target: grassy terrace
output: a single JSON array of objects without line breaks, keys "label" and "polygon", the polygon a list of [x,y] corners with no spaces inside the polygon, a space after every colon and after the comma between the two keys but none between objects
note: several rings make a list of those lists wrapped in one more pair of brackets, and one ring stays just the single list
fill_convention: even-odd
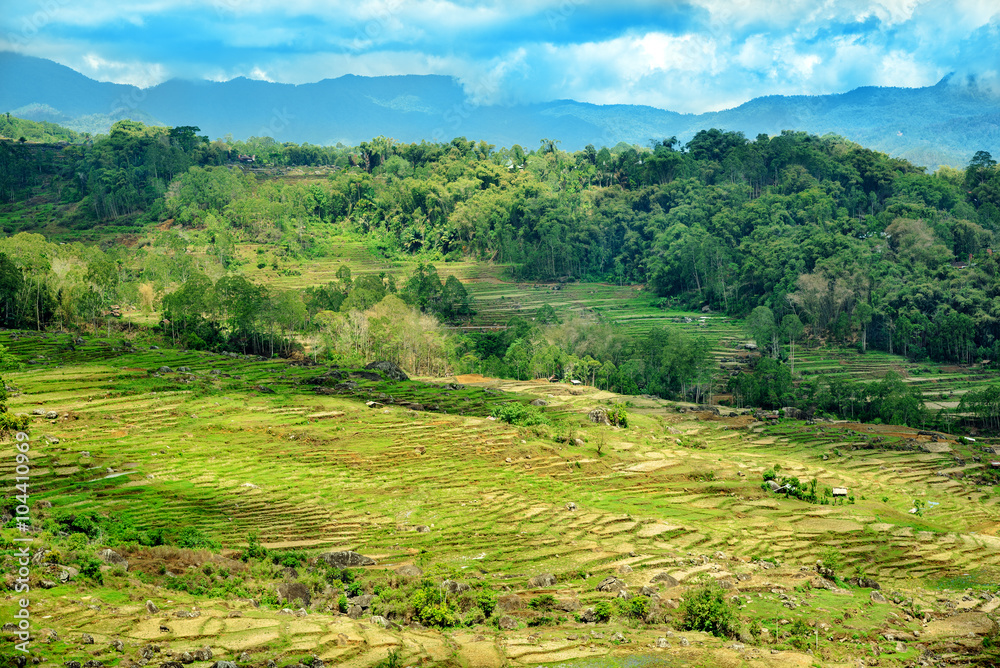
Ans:
[{"label": "grassy terrace", "polygon": [[[411,563],[439,576],[488,581],[530,598],[526,578],[546,571],[558,576],[557,593],[588,605],[611,596],[593,591],[601,579],[615,573],[637,590],[666,569],[683,583],[680,589],[660,589],[662,600],[675,599],[701,580],[733,581],[747,600],[740,613],[754,619],[823,619],[832,626],[819,649],[830,665],[864,654],[886,629],[929,631],[903,610],[922,610],[948,624],[946,600],[964,605],[975,620],[987,619],[983,600],[969,604],[940,587],[993,587],[1000,576],[1000,490],[975,485],[975,450],[951,439],[935,452],[862,449],[877,435],[894,445],[908,438],[930,445],[911,429],[783,421],[775,425],[676,410],[665,401],[633,399],[627,430],[591,424],[586,411],[620,399],[603,391],[537,382],[479,383],[456,389],[442,386],[448,379],[401,382],[357,380],[358,388],[344,395],[318,395],[303,382],[326,369],[211,354],[122,346],[121,339],[93,339],[70,351],[67,334],[3,333],[0,341],[28,364],[5,378],[19,390],[10,402],[14,412],[56,411],[57,419],[33,416],[32,499],[52,501],[53,511],[115,511],[154,528],[197,526],[233,550],[254,530],[266,545],[314,550],[353,549],[377,559],[376,570]],[[238,605],[264,637],[225,619],[236,602],[205,600],[157,589],[122,573],[109,589],[84,592],[121,612],[98,623],[73,585],[39,592],[38,604],[65,638],[78,628],[139,643],[156,638],[155,621],[142,613],[141,602],[154,597],[167,611],[198,604],[206,612],[202,620],[170,620],[176,647],[212,645],[221,656],[237,647],[288,653],[305,646],[339,665],[367,666],[398,645],[410,660],[442,661],[454,665],[518,665],[579,659],[615,648],[572,628],[524,627],[501,636],[489,628],[446,634],[417,630],[387,631],[323,612],[287,625],[271,611]],[[860,567],[910,604],[869,606],[867,589],[839,593],[795,589],[813,576],[806,570],[831,547],[843,555],[845,577]],[[761,491],[761,473],[777,464],[784,475],[850,488],[855,504],[814,505]],[[542,397],[551,426],[518,429],[486,418],[493,405]],[[668,665],[719,665],[730,650],[710,636],[687,633],[701,644],[697,657],[676,648],[657,655]],[[603,631],[626,630],[636,652],[664,633],[663,628],[628,627],[614,621]],[[760,652],[761,665],[810,665],[808,657],[779,642],[780,655]],[[810,606],[788,611],[774,591],[793,593]],[[9,440],[0,463],[0,474],[11,479],[14,461]],[[916,498],[932,503],[921,518],[908,512]],[[776,559],[781,567],[766,571],[752,559]],[[61,657],[83,656],[71,642]],[[12,601],[0,602],[0,615],[10,616]],[[403,401],[423,403],[423,411],[400,406]],[[368,398],[382,399],[385,407],[368,408]]]}]

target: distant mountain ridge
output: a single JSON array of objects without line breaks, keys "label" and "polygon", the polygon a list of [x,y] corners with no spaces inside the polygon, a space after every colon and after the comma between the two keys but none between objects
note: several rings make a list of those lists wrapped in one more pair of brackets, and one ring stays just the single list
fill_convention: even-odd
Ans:
[{"label": "distant mountain ridge", "polygon": [[922,88],[860,88],[841,94],[814,96],[769,96],[756,98],[730,110],[697,114],[682,114],[642,105],[597,105],[569,100],[514,106],[478,106],[469,102],[459,82],[442,75],[410,75],[375,77],[347,75],[314,83],[294,85],[239,78],[224,82],[170,80],[148,89],[95,81],[69,68],[43,59],[3,51],[0,55],[0,109],[27,119],[52,121],[78,131],[105,132],[114,121],[125,118],[167,125],[198,125],[209,138],[270,136],[280,141],[319,144],[355,144],[378,135],[392,136],[398,141],[447,141],[457,136],[485,140],[496,145],[534,148],[542,138],[557,139],[564,150],[577,150],[588,144],[612,146],[618,142],[645,145],[652,139],[675,136],[685,142],[699,130],[713,127],[743,131],[749,138],[789,130],[838,134],[864,145],[935,169],[940,163],[964,167],[975,152],[983,149],[1000,156],[1000,98],[982,94],[974,84],[946,78],[934,86]]}]

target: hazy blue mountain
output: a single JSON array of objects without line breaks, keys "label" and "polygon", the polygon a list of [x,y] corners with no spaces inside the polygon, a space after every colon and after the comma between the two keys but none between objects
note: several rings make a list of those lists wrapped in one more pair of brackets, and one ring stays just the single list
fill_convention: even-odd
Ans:
[{"label": "hazy blue mountain", "polygon": [[278,140],[322,144],[354,144],[378,135],[393,136],[397,141],[448,140],[457,136],[486,140],[498,146],[536,147],[542,138],[558,139],[565,150],[627,142],[646,146],[651,139],[676,136],[685,142],[700,129],[713,127],[743,131],[750,139],[761,133],[775,135],[786,129],[839,134],[859,143],[933,168],[942,163],[963,167],[978,149],[1000,155],[1000,98],[982,94],[973,82],[957,82],[948,78],[931,87],[911,89],[866,87],[831,96],[765,96],[728,110],[694,115],[635,105],[596,105],[566,100],[520,106],[476,106],[467,101],[461,85],[451,77],[428,75],[365,77],[350,75],[299,86],[238,78],[227,82],[171,80],[147,89],[95,81],[52,61],[0,52],[0,109],[28,119],[53,121],[79,131],[106,132],[111,123],[122,118],[169,125],[198,125],[209,138],[271,136]]}]

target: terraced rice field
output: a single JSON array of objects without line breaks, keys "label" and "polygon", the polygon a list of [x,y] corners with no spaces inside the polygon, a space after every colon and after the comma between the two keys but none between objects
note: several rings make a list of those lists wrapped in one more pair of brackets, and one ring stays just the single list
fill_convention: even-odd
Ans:
[{"label": "terraced rice field", "polygon": [[[606,392],[538,382],[501,383],[485,380],[458,390],[411,382],[375,387],[396,397],[436,397],[438,411],[415,411],[392,404],[370,409],[357,397],[318,395],[299,382],[324,370],[278,362],[136,346],[131,351],[118,340],[92,340],[70,351],[67,334],[6,333],[0,341],[27,362],[25,370],[6,375],[18,392],[10,401],[14,412],[55,411],[57,418],[32,417],[34,499],[51,500],[54,512],[118,512],[144,527],[198,527],[221,542],[224,550],[239,549],[254,530],[269,547],[357,551],[375,558],[382,569],[410,563],[447,577],[483,580],[521,592],[529,576],[555,573],[559,592],[590,606],[605,595],[593,591],[603,578],[616,573],[636,589],[665,569],[683,583],[753,574],[740,591],[769,594],[746,609],[756,615],[782,614],[773,587],[789,591],[801,566],[807,569],[832,546],[844,556],[846,573],[855,566],[931,610],[940,605],[932,588],[959,576],[966,586],[988,587],[1000,577],[999,490],[975,487],[968,476],[979,466],[971,446],[951,440],[934,442],[907,429],[784,421],[773,425],[678,410],[664,401],[633,398],[628,429],[594,425],[586,419],[589,409],[621,399]],[[165,606],[202,605],[203,619],[168,624],[179,642],[210,644],[218,649],[311,647],[316,654],[349,665],[368,666],[397,645],[415,660],[438,661],[465,655],[456,665],[528,664],[579,659],[612,647],[556,629],[484,636],[480,630],[443,636],[433,631],[391,632],[328,614],[284,623],[272,613],[225,601],[206,601],[178,593]],[[72,587],[52,589],[52,625],[142,640],[157,635],[134,601],[119,600],[120,618],[97,618],[84,606],[59,601]],[[853,505],[813,505],[761,490],[761,473],[778,463],[783,475],[851,489]],[[490,404],[516,397],[541,397],[553,426],[518,429],[487,418]],[[905,437],[934,448],[905,451],[861,449],[880,434],[892,444]],[[697,633],[703,665],[719,659],[722,643]],[[645,647],[663,632],[654,628],[628,631]],[[865,603],[863,592],[836,599],[839,606]],[[922,518],[908,512],[915,498],[929,502]],[[9,451],[0,461],[0,475],[14,475]],[[781,564],[784,571],[762,572],[761,558]],[[795,665],[804,655],[787,654],[774,665]],[[234,605],[245,612],[242,622],[227,617]],[[681,666],[689,655],[669,654]],[[116,595],[96,592],[107,605]]]}]

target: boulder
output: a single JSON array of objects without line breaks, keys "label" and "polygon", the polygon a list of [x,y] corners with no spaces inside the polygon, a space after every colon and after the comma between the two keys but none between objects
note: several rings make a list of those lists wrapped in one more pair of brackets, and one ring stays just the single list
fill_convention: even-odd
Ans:
[{"label": "boulder", "polygon": [[406,381],[410,379],[399,366],[389,361],[376,361],[365,366],[365,369],[380,371],[391,380],[400,381]]},{"label": "boulder", "polygon": [[377,563],[372,559],[352,551],[340,551],[321,554],[318,558],[330,565],[338,568],[368,566]]},{"label": "boulder", "polygon": [[381,375],[372,371],[354,371],[349,374],[350,378],[373,381],[374,382],[381,382],[383,379]]},{"label": "boulder", "polygon": [[677,587],[680,584],[678,580],[666,572],[660,572],[651,579],[649,583],[656,583],[663,582],[667,588]]},{"label": "boulder", "polygon": [[577,506],[574,502],[568,502],[566,505],[566,509],[571,512],[572,512],[576,511],[578,507]]},{"label": "boulder", "polygon": [[592,608],[586,608],[579,616],[579,620],[584,623],[596,623],[597,617],[595,610]]},{"label": "boulder", "polygon": [[499,620],[498,624],[500,629],[505,630],[513,630],[517,628],[518,624],[516,619],[508,615],[503,615]]},{"label": "boulder", "polygon": [[206,647],[195,651],[193,655],[196,661],[209,661],[213,658],[213,654],[210,648]]},{"label": "boulder", "polygon": [[147,600],[145,604],[146,609],[148,614],[156,614],[159,610],[157,606],[150,600]]},{"label": "boulder", "polygon": [[395,569],[395,573],[400,576],[406,578],[417,578],[422,577],[423,573],[422,569],[414,565],[403,565]]},{"label": "boulder", "polygon": [[157,373],[171,373],[172,369],[168,366],[162,366],[157,369]]},{"label": "boulder", "polygon": [[619,574],[626,574],[634,572],[632,568],[629,564],[622,564],[616,569]]},{"label": "boulder", "polygon": [[300,582],[286,582],[277,585],[278,600],[280,604],[290,603],[296,599],[301,600],[303,605],[309,605],[311,598],[310,588],[306,585]]},{"label": "boulder", "polygon": [[883,604],[887,603],[886,598],[877,590],[872,590],[870,593],[870,600],[875,603],[879,603]]},{"label": "boulder", "polygon": [[557,599],[554,608],[561,611],[568,612],[573,612],[580,609],[579,601],[574,598],[565,598],[563,599]]},{"label": "boulder", "polygon": [[376,615],[371,617],[370,621],[374,624],[386,629],[390,628],[390,623],[385,617]]},{"label": "boulder", "polygon": [[238,668],[237,664],[231,661],[220,660],[214,663],[211,668]]},{"label": "boulder", "polygon": [[596,591],[605,592],[617,592],[627,587],[626,583],[619,579],[613,576],[609,576],[602,581],[596,588]]},{"label": "boulder", "polygon": [[588,420],[597,424],[610,425],[610,422],[608,418],[606,409],[602,408],[598,408],[588,412]]},{"label": "boulder", "polygon": [[669,648],[670,644],[666,637],[657,638],[655,647],[659,648]]},{"label": "boulder", "polygon": [[357,605],[353,605],[349,607],[347,614],[351,619],[359,619],[363,614],[363,609]]},{"label": "boulder", "polygon": [[98,553],[98,557],[105,562],[117,566],[122,566],[127,571],[129,567],[128,561],[124,557],[113,550],[109,549],[105,549]]},{"label": "boulder", "polygon": [[550,573],[546,573],[544,574],[537,575],[529,579],[529,586],[535,588],[553,587],[557,582],[557,577]]},{"label": "boulder", "polygon": [[450,594],[455,594],[470,590],[472,588],[468,584],[450,580],[443,581],[441,586]]},{"label": "boulder", "polygon": [[546,406],[548,405],[546,401],[541,399],[536,399],[530,402],[530,404],[534,406]]},{"label": "boulder", "polygon": [[509,612],[523,609],[524,604],[520,597],[514,594],[507,594],[499,596],[498,595],[496,609],[502,612]]}]

